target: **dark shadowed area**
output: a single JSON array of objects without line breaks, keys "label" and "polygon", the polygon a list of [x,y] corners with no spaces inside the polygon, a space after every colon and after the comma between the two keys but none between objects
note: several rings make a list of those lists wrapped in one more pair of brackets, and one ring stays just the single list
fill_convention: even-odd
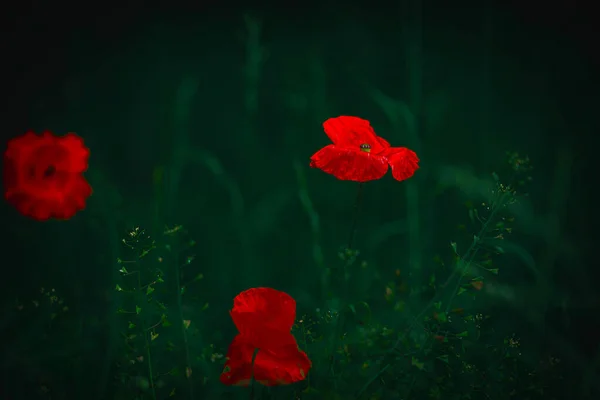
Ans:
[{"label": "dark shadowed area", "polygon": [[[593,37],[592,13],[577,2],[535,3],[524,2],[404,0],[383,5],[290,2],[252,7],[212,1],[189,5],[170,3],[160,8],[140,0],[115,5],[32,1],[10,5],[0,16],[3,112],[2,144],[28,131],[77,132],[92,151],[86,176],[94,191],[84,210],[68,221],[38,222],[19,214],[9,203],[0,204],[3,231],[0,400],[53,399],[340,399],[600,399],[600,322],[596,252],[598,215],[592,203],[597,190],[598,52]],[[296,339],[313,363],[304,380],[291,385],[232,387],[219,382],[228,347],[237,332],[229,314],[235,295],[250,287],[272,287],[290,294],[297,301]],[[358,183],[340,180],[308,165],[311,155],[331,142],[322,129],[323,121],[344,114],[368,119],[377,133],[393,145],[415,150],[421,164],[413,178],[398,183],[391,175],[364,184],[360,204],[356,207]],[[357,214],[352,245],[346,247]]]}]

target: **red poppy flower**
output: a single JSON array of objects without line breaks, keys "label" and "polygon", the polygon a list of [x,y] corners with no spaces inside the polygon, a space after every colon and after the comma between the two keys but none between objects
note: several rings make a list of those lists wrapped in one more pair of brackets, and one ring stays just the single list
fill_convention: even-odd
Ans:
[{"label": "red poppy flower", "polygon": [[40,221],[52,218],[63,219],[69,219],[78,211],[84,209],[86,200],[90,195],[92,191],[90,186],[81,174],[88,168],[89,149],[85,147],[81,138],[73,133],[60,137],[48,132],[43,132],[42,136],[29,132],[24,135],[9,141],[4,157],[4,174],[5,198],[8,202],[16,207],[19,212]]},{"label": "red poppy flower", "polygon": [[259,348],[270,347],[277,347],[293,343],[293,337],[289,334],[294,323],[296,315],[296,301],[286,293],[270,288],[251,288],[241,293],[234,298],[234,305],[230,313],[231,317],[239,332]]},{"label": "red poppy flower", "polygon": [[[234,306],[230,314],[240,334],[236,336],[229,348],[225,368],[221,376],[221,382],[228,385],[248,385],[252,377],[257,381],[268,386],[287,384],[304,379],[311,365],[307,355],[298,348],[296,340],[290,332],[295,319],[296,305],[295,300],[287,294],[270,288],[253,288],[240,293],[234,300]],[[252,358],[256,349],[259,349],[253,363]]]},{"label": "red poppy flower", "polygon": [[321,149],[311,157],[310,166],[321,170],[332,175],[341,180],[348,180],[362,182],[379,179],[384,176],[390,165],[392,169],[392,175],[396,180],[400,181],[410,178],[418,168],[419,159],[414,151],[403,147],[393,147],[384,139],[376,135],[368,120],[352,116],[342,116],[331,118],[323,123],[324,130],[333,143]]},{"label": "red poppy flower", "polygon": [[253,357],[256,346],[250,342],[241,334],[236,336],[230,346],[226,355],[227,359],[224,369],[219,379],[224,385],[248,386],[252,379],[266,386],[285,385],[304,380],[311,366],[311,362],[305,352],[299,350],[295,340],[290,332],[288,334],[294,342],[284,346],[273,348],[260,348],[252,362]]}]

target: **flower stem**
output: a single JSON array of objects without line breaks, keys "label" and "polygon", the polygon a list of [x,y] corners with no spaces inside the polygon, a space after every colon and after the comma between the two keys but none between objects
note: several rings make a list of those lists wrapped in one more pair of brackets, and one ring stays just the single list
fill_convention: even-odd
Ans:
[{"label": "flower stem", "polygon": [[250,396],[250,400],[253,400],[254,398],[255,383],[254,376],[254,364],[257,354],[258,353],[260,349],[259,348],[255,348],[252,358],[251,365],[251,384],[250,382],[251,387]]},{"label": "flower stem", "polygon": [[[156,394],[153,375],[152,362],[150,347],[150,343],[148,340],[148,335],[149,333],[146,328],[146,321],[142,316],[141,320],[142,324],[142,332],[144,337],[146,350],[146,357],[148,365],[149,381],[152,399],[156,400]],[[143,291],[141,283],[141,275],[139,271],[137,271],[138,288],[137,290],[139,299],[143,298]]]},{"label": "flower stem", "polygon": [[329,372],[333,381],[334,388],[337,392],[337,381],[335,377],[335,366],[336,358],[335,354],[339,339],[342,335],[345,322],[345,315],[348,296],[348,287],[347,282],[346,269],[354,260],[357,253],[352,250],[357,224],[359,217],[363,194],[364,183],[360,181],[353,210],[353,219],[345,256],[348,257],[344,262],[342,273],[339,312],[337,322],[332,332],[331,343],[331,351],[329,367]]},{"label": "flower stem", "polygon": [[[191,360],[187,335],[187,328],[184,324],[184,322],[181,288],[179,264],[175,263],[174,265],[175,269],[175,273],[177,292],[177,306],[179,314],[179,322],[181,329],[185,352],[185,357],[186,367],[191,370]],[[194,395],[193,384],[186,369],[186,374],[188,379],[189,399],[194,400]],[[175,259],[177,262],[178,260],[176,257]]]},{"label": "flower stem", "polygon": [[364,183],[360,182],[359,184],[353,212],[353,220],[349,238],[347,247],[350,251],[352,248],[358,219],[360,211],[360,207],[362,202],[362,199]]}]

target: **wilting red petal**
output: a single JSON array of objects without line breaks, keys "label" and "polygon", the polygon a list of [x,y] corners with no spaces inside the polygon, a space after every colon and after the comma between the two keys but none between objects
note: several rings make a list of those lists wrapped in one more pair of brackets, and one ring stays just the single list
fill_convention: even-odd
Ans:
[{"label": "wilting red petal", "polygon": [[92,191],[90,186],[80,174],[87,169],[89,150],[83,144],[83,140],[76,135],[71,133],[62,137],[56,136],[49,132],[45,132],[39,136],[29,132],[24,135],[9,141],[4,157],[4,175],[5,197],[8,202],[12,204],[23,214],[38,220],[46,220],[50,218],[66,219],[70,218],[79,210],[85,208],[85,201]]},{"label": "wilting red petal", "polygon": [[368,120],[365,120],[358,117],[350,116],[340,116],[335,118],[331,118],[325,121],[323,125],[325,132],[335,145],[341,147],[350,147],[358,150],[362,144],[369,144],[371,147],[371,153],[378,154],[390,146],[388,142],[376,135]]},{"label": "wilting red petal", "polygon": [[338,146],[334,145],[328,145],[320,150],[312,156],[310,166],[321,170],[334,176],[338,179],[362,182],[379,179],[384,176],[388,169],[388,162],[386,158],[375,154]]},{"label": "wilting red petal", "polygon": [[251,288],[241,293],[234,298],[234,305],[230,313],[231,317],[239,332],[251,340],[255,347],[263,348],[290,344],[290,331],[294,323],[296,315],[296,301],[286,293],[270,288]]},{"label": "wilting red petal", "polygon": [[391,148],[386,150],[385,154],[392,169],[392,174],[395,179],[399,181],[405,180],[414,175],[415,171],[419,168],[418,164],[419,160],[415,152],[407,148],[401,147],[396,148]]},{"label": "wilting red petal", "polygon": [[219,380],[225,385],[248,386],[252,379],[266,386],[285,385],[304,380],[311,366],[311,362],[306,354],[298,348],[296,343],[274,349],[259,349],[252,365],[252,357],[256,348],[241,334],[235,337],[228,350],[226,363]]}]

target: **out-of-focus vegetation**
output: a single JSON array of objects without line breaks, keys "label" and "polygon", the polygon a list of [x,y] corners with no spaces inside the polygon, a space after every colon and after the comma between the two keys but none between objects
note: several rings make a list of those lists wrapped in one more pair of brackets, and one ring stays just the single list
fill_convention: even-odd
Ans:
[{"label": "out-of-focus vegetation", "polygon": [[[598,351],[595,282],[583,254],[593,243],[582,228],[588,223],[584,152],[586,120],[574,118],[574,102],[583,111],[590,105],[570,92],[587,72],[574,47],[544,41],[524,30],[509,30],[517,19],[484,3],[468,12],[449,10],[444,19],[408,3],[393,14],[323,11],[322,18],[277,17],[272,13],[250,13],[236,17],[164,16],[130,24],[134,29],[111,36],[111,19],[65,40],[65,49],[47,53],[64,58],[65,71],[46,72],[43,85],[32,72],[27,91],[28,123],[18,128],[78,132],[91,148],[89,179],[95,190],[86,210],[68,223],[36,224],[4,209],[9,248],[3,266],[17,270],[3,287],[3,377],[0,395],[12,399],[118,398],[244,399],[526,399],[593,398],[597,395]],[[268,285],[291,294],[299,305],[294,334],[314,364],[305,382],[287,387],[227,388],[218,382],[227,347],[235,333],[228,314],[233,297],[245,288]],[[389,176],[365,185],[353,247],[347,249],[357,185],[308,168],[308,157],[329,142],[320,125],[328,117],[353,114],[370,120],[376,131],[396,146],[407,146],[419,153],[421,167],[412,179],[399,183]]]}]

